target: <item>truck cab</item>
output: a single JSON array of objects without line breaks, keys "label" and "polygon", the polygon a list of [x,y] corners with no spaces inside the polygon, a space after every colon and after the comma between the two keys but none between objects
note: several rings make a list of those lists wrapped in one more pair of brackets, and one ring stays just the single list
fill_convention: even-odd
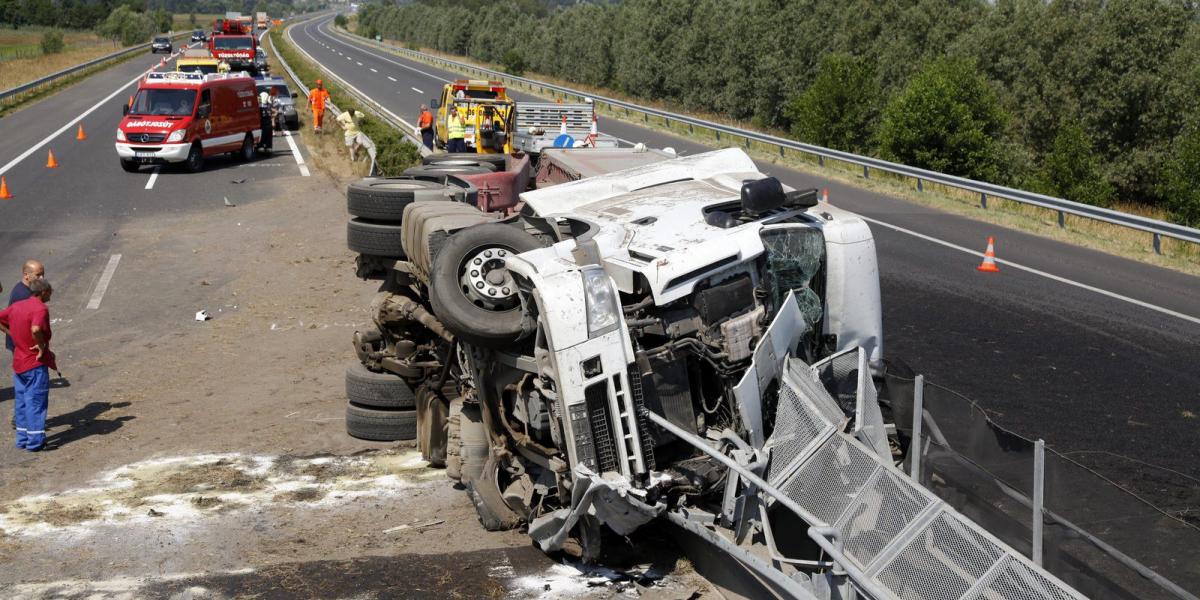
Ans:
[{"label": "truck cab", "polygon": [[258,46],[256,36],[244,34],[223,34],[212,36],[209,41],[209,51],[218,61],[223,60],[229,64],[232,71],[245,71],[253,74],[257,72],[254,62]]},{"label": "truck cab", "polygon": [[484,80],[457,80],[444,86],[440,97],[431,101],[431,107],[438,111],[435,123],[435,138],[439,147],[445,147],[448,140],[449,111],[456,110],[463,121],[465,131],[464,140],[470,151],[480,154],[513,153],[513,135],[516,114],[515,103],[507,96],[506,88],[501,82]]},{"label": "truck cab", "polygon": [[215,58],[207,49],[190,49],[184,51],[182,55],[176,60],[176,70],[182,72],[194,72],[204,74],[215,74],[218,70],[219,60]]}]

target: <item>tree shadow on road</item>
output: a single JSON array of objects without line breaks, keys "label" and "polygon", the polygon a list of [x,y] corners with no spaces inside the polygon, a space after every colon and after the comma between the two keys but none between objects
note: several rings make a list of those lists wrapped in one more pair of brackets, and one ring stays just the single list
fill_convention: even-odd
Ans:
[{"label": "tree shadow on road", "polygon": [[130,406],[131,402],[91,402],[83,407],[71,412],[48,418],[46,425],[48,430],[54,430],[63,427],[69,427],[68,429],[56,431],[47,437],[44,450],[53,450],[70,443],[95,435],[107,435],[119,429],[127,422],[135,418],[131,414],[108,419],[100,418],[108,411]]}]

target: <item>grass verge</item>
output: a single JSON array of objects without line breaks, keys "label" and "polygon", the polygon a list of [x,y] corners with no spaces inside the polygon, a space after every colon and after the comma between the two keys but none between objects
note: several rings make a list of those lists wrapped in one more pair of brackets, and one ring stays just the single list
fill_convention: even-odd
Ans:
[{"label": "grass verge", "polygon": [[[326,79],[325,88],[329,91],[331,100],[342,110],[353,108],[365,114],[360,123],[360,128],[375,144],[377,153],[376,166],[377,174],[390,175],[400,175],[407,168],[420,163],[420,152],[400,132],[388,124],[372,116],[334,81],[329,81],[327,76],[292,47],[281,29],[272,28],[269,34],[272,46],[301,80],[294,84],[310,90],[318,79]],[[348,154],[337,126],[328,115],[324,134],[316,134],[309,128],[301,126],[306,144],[310,144],[310,150],[326,156],[338,155],[344,157],[348,165]],[[365,176],[369,165],[354,168],[353,173]],[[286,71],[280,66],[273,66],[273,72],[286,76]],[[297,109],[304,114],[308,114],[303,105]]]},{"label": "grass verge", "polygon": [[[1151,234],[1085,218],[1065,215],[1064,226],[1059,227],[1057,211],[995,198],[988,198],[987,209],[981,208],[978,194],[925,182],[920,192],[914,179],[875,171],[864,177],[860,166],[834,160],[819,160],[815,156],[787,150],[781,155],[777,147],[727,135],[717,136],[710,130],[690,128],[687,124],[631,113],[597,103],[599,113],[610,118],[674,135],[683,139],[715,146],[740,146],[757,160],[783,166],[898,198],[920,205],[1087,248],[1194,275],[1200,275],[1200,247],[1174,239],[1162,238],[1162,255],[1154,254]],[[612,90],[596,88],[534,73],[524,73],[524,77],[578,90],[583,93],[614,98],[675,112],[679,107],[627,97]],[[488,69],[501,70],[501,66],[421,48],[423,53]],[[1119,211],[1165,220],[1164,212],[1133,204],[1123,204],[1113,207]],[[510,87],[552,100],[563,97],[541,88],[509,81]],[[746,129],[749,125],[710,114],[689,113],[698,118]],[[385,44],[397,48],[406,47],[399,42],[385,39]],[[768,131],[772,136],[789,137],[786,132]],[[395,54],[411,58],[394,50]]]}]

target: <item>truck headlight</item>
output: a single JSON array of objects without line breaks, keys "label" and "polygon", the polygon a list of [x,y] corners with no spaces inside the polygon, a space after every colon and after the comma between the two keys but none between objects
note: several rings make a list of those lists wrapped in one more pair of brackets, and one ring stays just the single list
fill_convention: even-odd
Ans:
[{"label": "truck headlight", "polygon": [[582,269],[582,274],[585,293],[585,303],[589,338],[605,333],[616,327],[619,319],[617,295],[606,272],[600,266]]},{"label": "truck headlight", "polygon": [[183,140],[187,130],[181,129],[173,132],[167,137],[166,141],[167,143],[180,142]]},{"label": "truck headlight", "polygon": [[117,141],[121,141],[122,142],[126,141],[126,137],[124,133],[121,129],[118,129],[117,132],[116,137]]}]

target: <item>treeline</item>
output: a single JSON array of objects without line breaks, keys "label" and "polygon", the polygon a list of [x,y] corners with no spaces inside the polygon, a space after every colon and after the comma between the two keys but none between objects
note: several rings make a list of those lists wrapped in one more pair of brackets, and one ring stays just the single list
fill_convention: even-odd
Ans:
[{"label": "treeline", "polygon": [[[24,26],[40,26],[80,30],[100,28],[117,9],[124,8],[121,17],[132,15],[140,22],[145,15],[159,32],[164,32],[171,28],[172,14],[223,14],[227,11],[237,11],[247,15],[262,10],[273,16],[281,16],[323,8],[327,4],[321,0],[193,0],[0,0],[0,25],[17,29]],[[136,23],[125,28],[135,29],[142,23]],[[197,23],[203,28],[210,23]]]},{"label": "treeline", "polygon": [[359,16],[359,32],[413,44],[673,104],[681,111],[705,111],[792,133],[799,140],[1101,205],[1121,200],[1165,207],[1177,221],[1200,226],[1200,11],[1189,0],[853,0],[640,0],[559,7],[544,3],[506,0],[465,6],[463,0],[427,0],[406,6],[370,5]]}]

